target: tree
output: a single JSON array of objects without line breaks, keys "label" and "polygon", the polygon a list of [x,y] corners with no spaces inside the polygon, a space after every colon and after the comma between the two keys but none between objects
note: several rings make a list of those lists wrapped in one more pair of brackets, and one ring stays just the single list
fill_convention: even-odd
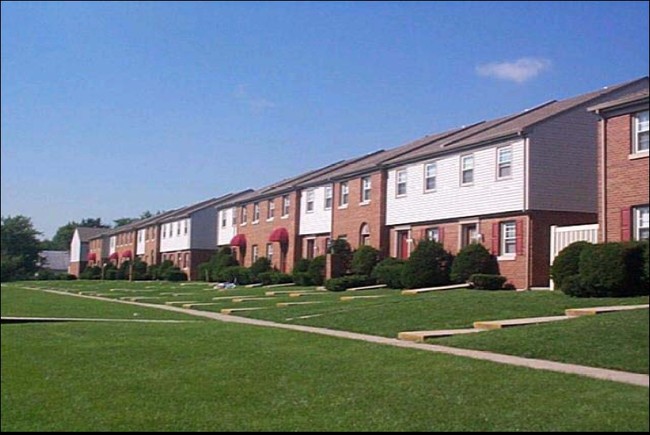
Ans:
[{"label": "tree", "polygon": [[137,220],[138,219],[125,217],[123,218],[119,218],[114,220],[114,226],[115,228],[130,224],[131,223]]},{"label": "tree", "polygon": [[2,271],[1,270],[2,280],[18,279],[28,277],[38,270],[39,253],[41,249],[41,243],[38,238],[41,233],[34,228],[30,218],[20,215],[13,217],[2,217],[0,224],[0,252]]},{"label": "tree", "polygon": [[104,228],[109,228],[109,225],[101,224],[101,218],[86,218],[79,222],[72,221],[63,226],[59,227],[51,241],[43,241],[43,249],[58,250],[69,250],[72,239],[76,228],[79,227]]}]

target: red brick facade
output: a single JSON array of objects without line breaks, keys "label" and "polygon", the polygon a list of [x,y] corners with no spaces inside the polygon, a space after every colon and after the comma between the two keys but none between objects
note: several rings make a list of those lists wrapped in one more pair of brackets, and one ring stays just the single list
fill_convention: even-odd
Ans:
[{"label": "red brick facade", "polygon": [[[269,244],[272,250],[271,262],[273,267],[285,273],[290,273],[301,254],[301,239],[298,235],[299,200],[298,191],[286,192],[290,202],[288,217],[282,217],[283,195],[255,200],[247,203],[237,208],[238,218],[238,234],[244,235],[246,239],[246,248],[242,255],[241,250],[237,249],[237,258],[243,266],[249,267],[253,264],[254,246],[257,246],[257,257],[268,257],[267,253]],[[288,244],[268,240],[275,229],[284,228],[288,235]],[[242,222],[242,206],[247,208],[247,222]],[[259,204],[259,218],[255,222],[254,204]],[[273,218],[268,218],[270,203],[274,204]]]},{"label": "red brick facade", "polygon": [[319,235],[310,235],[301,237],[301,245],[302,249],[300,254],[298,258],[312,259],[317,256],[326,255],[327,251],[328,245],[331,239],[331,234],[321,234]]},{"label": "red brick facade", "polygon": [[371,179],[370,201],[362,201],[362,182],[363,176],[347,180],[349,190],[347,206],[340,207],[341,182],[335,183],[333,189],[332,224],[332,238],[335,239],[344,236],[354,251],[364,244],[369,245],[387,254],[388,244],[387,233],[385,225],[386,205],[385,197],[386,187],[386,173],[382,171],[366,175]]},{"label": "red brick facade", "polygon": [[632,151],[632,134],[633,117],[630,113],[601,120],[600,138],[599,179],[599,218],[600,238],[601,242],[610,242],[623,241],[632,239],[633,219],[632,207],[648,204],[650,195],[648,182],[650,173],[648,153],[634,155]]},{"label": "red brick facade", "polygon": [[140,255],[140,259],[150,265],[156,265],[161,262],[160,251],[160,224],[152,225],[145,228],[144,243],[144,254]]},{"label": "red brick facade", "polygon": [[187,275],[189,280],[193,281],[199,279],[198,272],[198,266],[203,263],[208,262],[213,255],[215,254],[216,250],[183,250],[179,251],[161,253],[161,262],[167,260],[171,261],[172,263]]}]

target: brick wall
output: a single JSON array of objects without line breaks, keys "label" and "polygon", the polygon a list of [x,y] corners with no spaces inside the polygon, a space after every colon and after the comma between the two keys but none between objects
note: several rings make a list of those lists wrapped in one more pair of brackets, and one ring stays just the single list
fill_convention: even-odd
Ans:
[{"label": "brick wall", "polygon": [[[648,155],[642,158],[630,159],[632,135],[631,131],[632,119],[631,115],[622,115],[605,120],[605,132],[606,174],[603,181],[602,171],[599,171],[600,183],[605,189],[606,210],[602,211],[602,200],[599,205],[601,237],[603,242],[613,242],[621,240],[621,233],[622,221],[621,210],[639,205],[648,204],[650,192],[648,182],[650,172]],[[631,216],[626,224],[631,226]]]},{"label": "brick wall", "polygon": [[308,247],[309,249],[309,240],[312,239],[314,240],[314,250],[312,258],[317,256],[326,255],[327,251],[327,243],[331,238],[331,234],[322,234],[320,235],[307,235],[301,237],[301,250],[299,258],[309,258]]}]

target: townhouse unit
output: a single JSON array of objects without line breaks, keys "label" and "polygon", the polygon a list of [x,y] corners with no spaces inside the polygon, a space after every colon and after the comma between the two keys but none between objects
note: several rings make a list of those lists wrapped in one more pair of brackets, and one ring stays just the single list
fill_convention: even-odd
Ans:
[{"label": "townhouse unit", "polygon": [[589,109],[600,116],[599,129],[598,182],[599,238],[600,242],[610,242],[636,240],[648,240],[650,232],[649,193],[649,95],[647,90],[617,99],[612,99],[594,106]]},{"label": "townhouse unit", "polygon": [[597,220],[597,117],[586,108],[612,98],[619,98],[648,88],[648,77],[561,101],[551,101],[521,113],[479,124],[382,163],[388,172],[386,190],[386,224],[389,231],[390,255],[406,259],[419,239],[427,238],[441,241],[446,248],[454,254],[469,243],[484,243],[498,259],[501,273],[519,289],[549,284],[549,248],[550,226],[592,223]]},{"label": "townhouse unit", "polygon": [[150,265],[156,265],[161,263],[160,244],[161,237],[160,228],[160,223],[165,219],[179,210],[177,208],[169,211],[164,212],[152,217],[140,220],[135,223],[135,229],[137,230],[136,241],[136,257]]},{"label": "townhouse unit", "polygon": [[92,250],[90,245],[94,238],[108,230],[104,228],[77,227],[73,234],[70,247],[70,260],[68,268],[68,273],[78,277],[80,273],[84,270],[86,266],[89,262],[93,263],[98,259],[97,252]]}]

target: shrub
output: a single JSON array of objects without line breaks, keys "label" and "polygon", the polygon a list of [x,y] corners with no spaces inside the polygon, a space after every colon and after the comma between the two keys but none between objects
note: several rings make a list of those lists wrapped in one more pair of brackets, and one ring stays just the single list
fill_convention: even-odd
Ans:
[{"label": "shrub", "polygon": [[270,272],[273,270],[270,260],[265,257],[259,257],[251,266],[249,270],[254,281],[259,281],[260,274]]},{"label": "shrub", "polygon": [[449,275],[452,258],[451,254],[444,250],[443,244],[433,241],[424,240],[419,242],[417,246],[404,266],[402,274],[402,282],[406,288],[416,288],[434,286],[439,286],[449,284]]},{"label": "shrub", "polygon": [[118,270],[114,268],[106,268],[104,274],[104,279],[107,280],[116,280],[117,278]]},{"label": "shrub", "polygon": [[499,267],[496,257],[489,252],[481,243],[471,243],[461,249],[453,260],[450,272],[450,278],[453,283],[463,283],[468,281],[471,275],[478,274],[498,275],[499,271]]},{"label": "shrub", "polygon": [[244,285],[249,284],[253,282],[251,273],[249,269],[245,267],[239,266],[231,266],[223,269],[217,274],[217,280],[224,282],[231,282],[240,285]]},{"label": "shrub", "polygon": [[325,278],[326,260],[326,256],[318,256],[313,259],[309,265],[308,272],[309,278],[313,285],[319,286],[323,285]]},{"label": "shrub", "polygon": [[293,269],[293,272],[308,272],[311,261],[310,259],[302,258],[297,261]]},{"label": "shrub", "polygon": [[572,288],[563,285],[561,290],[566,293],[581,297],[619,297],[641,295],[647,295],[649,291],[648,287],[643,285],[642,271],[643,267],[643,246],[639,243],[607,243],[603,244],[592,245],[584,249],[580,255],[579,266],[579,285],[571,283]]},{"label": "shrub", "polygon": [[354,252],[351,261],[351,270],[354,274],[370,276],[374,268],[380,262],[380,252],[376,249],[370,246],[362,246]]},{"label": "shrub", "polygon": [[174,282],[183,281],[187,281],[188,279],[187,274],[184,272],[179,269],[181,268],[176,267],[172,267],[167,271],[166,276],[166,280]]},{"label": "shrub", "polygon": [[101,278],[102,270],[100,266],[89,266],[84,269],[84,271],[79,274],[79,278],[82,279],[93,279],[93,280]]},{"label": "shrub", "polygon": [[350,288],[371,285],[375,283],[374,279],[367,276],[361,275],[350,275],[342,277],[330,279],[326,281],[325,286],[327,290],[335,292],[344,291]]},{"label": "shrub", "polygon": [[647,289],[650,284],[650,280],[649,273],[650,275],[649,267],[650,269],[649,258],[650,242],[644,241],[643,243],[642,241],[643,259],[642,284]]},{"label": "shrub", "polygon": [[78,278],[75,275],[67,273],[62,273],[58,275],[58,279],[61,280],[75,280]]},{"label": "shrub", "polygon": [[290,283],[293,282],[293,277],[290,275],[276,271],[267,272],[261,273],[258,277],[259,280],[263,285],[280,284]]},{"label": "shrub", "polygon": [[332,244],[330,249],[332,258],[332,276],[337,277],[345,274],[350,270],[352,258],[352,251],[348,242],[344,239],[338,237]]},{"label": "shrub", "polygon": [[293,272],[293,282],[298,286],[310,286],[314,285],[308,272]]},{"label": "shrub", "polygon": [[587,247],[592,246],[591,243],[584,241],[579,241],[571,244],[566,247],[559,252],[552,265],[550,271],[551,278],[554,282],[555,287],[561,289],[565,279],[579,273],[579,264],[581,252]]},{"label": "shrub", "polygon": [[223,247],[213,255],[208,262],[199,264],[198,269],[198,276],[199,280],[208,281],[215,281],[219,279],[217,277],[220,271],[227,267],[238,266],[239,264],[234,256],[230,247]]},{"label": "shrub", "polygon": [[469,277],[469,280],[472,284],[473,288],[483,290],[500,290],[504,288],[504,285],[507,280],[507,278],[503,276],[494,274],[474,274]]},{"label": "shrub", "polygon": [[579,297],[583,297],[586,293],[585,289],[581,286],[580,275],[576,274],[577,275],[573,275],[565,277],[562,282],[562,286],[560,289],[563,293],[569,296]]},{"label": "shrub", "polygon": [[147,272],[147,263],[143,261],[136,257],[134,261],[132,270],[133,274],[132,279],[135,280],[145,280],[150,278]]},{"label": "shrub", "polygon": [[390,257],[383,260],[375,266],[371,274],[372,278],[376,279],[377,283],[382,284],[386,284],[388,288],[399,289],[405,287],[402,283],[402,275],[405,263],[403,260],[400,260]]}]

